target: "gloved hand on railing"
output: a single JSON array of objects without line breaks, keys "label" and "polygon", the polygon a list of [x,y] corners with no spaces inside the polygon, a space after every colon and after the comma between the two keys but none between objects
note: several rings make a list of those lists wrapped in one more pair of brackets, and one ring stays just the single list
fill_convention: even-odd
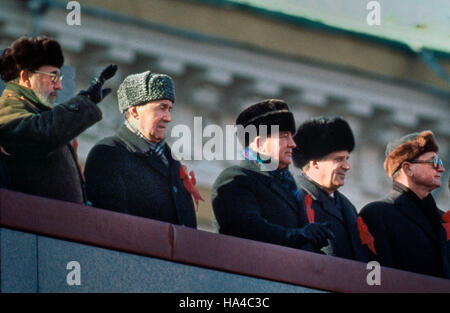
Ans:
[{"label": "gloved hand on railing", "polygon": [[306,245],[309,243],[316,249],[320,249],[328,244],[328,239],[331,239],[335,237],[333,233],[330,228],[331,224],[327,222],[323,223],[312,223],[307,225],[302,228],[292,229],[289,235],[296,242],[296,246],[300,248],[304,245]]}]

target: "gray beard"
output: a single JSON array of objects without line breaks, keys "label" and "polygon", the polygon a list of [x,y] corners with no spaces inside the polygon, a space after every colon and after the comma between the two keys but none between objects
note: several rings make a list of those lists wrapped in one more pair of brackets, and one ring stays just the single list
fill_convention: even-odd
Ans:
[{"label": "gray beard", "polygon": [[54,101],[52,101],[46,96],[40,93],[35,91],[35,94],[41,103],[52,108],[54,107]]}]

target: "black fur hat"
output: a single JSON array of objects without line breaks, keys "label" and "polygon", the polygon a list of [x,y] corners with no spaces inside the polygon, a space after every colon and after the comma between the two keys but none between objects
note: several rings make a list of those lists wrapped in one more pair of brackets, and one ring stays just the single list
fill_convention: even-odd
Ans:
[{"label": "black fur hat", "polygon": [[348,123],[343,119],[339,117],[330,118],[324,117],[320,117],[311,119],[300,125],[294,137],[294,140],[297,146],[293,151],[293,163],[299,168],[301,168],[311,160],[318,160],[333,152],[338,151],[345,150],[349,152],[353,151],[355,145],[355,141],[353,133]]},{"label": "black fur hat", "polygon": [[44,65],[49,65],[61,68],[64,62],[63,54],[59,43],[55,40],[45,37],[32,38],[30,37],[22,37],[12,43],[10,47],[4,50],[0,60],[0,73],[2,80],[6,82],[18,78],[21,70],[26,70],[33,71]]},{"label": "black fur hat", "polygon": [[[257,103],[249,107],[239,114],[236,120],[236,125],[240,125],[245,128],[249,125],[254,125],[257,131],[256,135],[259,135],[259,125],[267,125],[267,135],[269,136],[271,132],[271,125],[279,125],[279,132],[286,131],[290,131],[293,135],[295,132],[295,121],[292,112],[289,111],[289,107],[283,100],[273,99],[268,99]],[[238,128],[238,138],[245,140],[245,142],[241,142],[246,148],[255,137],[251,138],[251,134],[245,132],[245,139]]]}]

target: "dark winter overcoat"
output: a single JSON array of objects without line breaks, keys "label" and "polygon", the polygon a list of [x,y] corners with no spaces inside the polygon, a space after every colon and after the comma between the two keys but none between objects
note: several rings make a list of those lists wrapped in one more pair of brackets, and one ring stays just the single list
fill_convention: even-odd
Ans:
[{"label": "dark winter overcoat", "polygon": [[180,177],[180,163],[172,158],[170,149],[166,144],[166,156],[169,161],[170,167],[165,166],[160,158],[153,153],[148,142],[132,132],[123,124],[114,136],[105,138],[96,144],[90,152],[86,163],[85,172],[88,200],[96,207],[186,226],[196,228],[196,215],[191,195],[185,188]]},{"label": "dark winter overcoat", "polygon": [[97,105],[85,96],[77,96],[67,102],[51,108],[41,103],[30,89],[8,83],[0,99],[0,144],[3,148],[2,159],[7,177],[3,179],[8,188],[17,191],[50,198],[78,203],[85,203],[85,195],[82,177],[75,152],[70,144],[72,140],[86,129],[101,119],[102,115]]},{"label": "dark winter overcoat", "polygon": [[295,180],[300,190],[301,199],[305,199],[306,195],[310,194],[312,198],[312,203],[311,207],[314,212],[314,222],[329,222],[331,225],[331,229],[335,237],[331,241],[331,249],[327,249],[334,256],[366,262],[368,261],[368,254],[367,247],[362,245],[359,232],[357,226],[357,211],[353,205],[343,194],[338,191],[334,191],[334,199],[328,196],[328,194],[315,183],[310,180],[303,174],[295,176]]},{"label": "dark winter overcoat", "polygon": [[278,183],[274,177],[267,172],[261,171],[255,163],[244,159],[239,166],[235,166],[225,169],[217,178],[212,189],[212,202],[215,219],[217,223],[219,233],[291,247],[303,249],[317,252],[308,244],[301,244],[294,235],[294,230],[303,227],[308,223],[303,204],[294,195],[287,191]]},{"label": "dark winter overcoat", "polygon": [[428,275],[450,278],[450,242],[442,225],[442,216],[443,212],[438,209],[431,194],[421,201],[411,190],[395,182],[393,188],[385,200],[370,203],[361,210],[360,214],[373,237],[377,255],[371,254],[371,258],[378,261],[381,265]]}]

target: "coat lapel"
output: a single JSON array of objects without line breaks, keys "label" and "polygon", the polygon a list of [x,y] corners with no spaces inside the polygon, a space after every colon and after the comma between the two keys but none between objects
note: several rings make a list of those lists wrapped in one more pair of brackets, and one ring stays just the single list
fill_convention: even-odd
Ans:
[{"label": "coat lapel", "polygon": [[345,224],[345,222],[342,217],[338,215],[326,204],[330,201],[327,197],[322,190],[308,179],[304,174],[295,177],[298,188],[305,190],[309,194],[311,194],[312,198],[319,204],[322,210],[333,216],[342,223]]},{"label": "coat lapel", "polygon": [[297,214],[299,213],[300,203],[296,198],[287,191],[280,186],[274,179],[275,178],[271,178],[270,184],[270,188],[283,199],[288,202],[288,203],[291,207]]},{"label": "coat lapel", "polygon": [[368,253],[367,249],[363,247],[360,237],[360,233],[357,227],[357,218],[358,216],[355,208],[351,202],[339,192],[336,192],[336,196],[339,197],[340,203],[341,201],[342,213],[346,222],[345,225],[347,231],[350,235],[354,254],[356,260],[364,261],[368,260]]},{"label": "coat lapel", "polygon": [[[335,195],[338,199],[338,200],[341,204],[342,213],[345,221],[346,221],[345,225],[349,233],[358,235],[355,237],[359,238],[359,232],[357,229],[357,215],[356,210],[354,207],[340,192],[336,191]],[[352,238],[354,237],[356,236],[352,236]]]},{"label": "coat lapel", "polygon": [[394,201],[394,204],[398,211],[420,227],[424,232],[427,235],[434,240],[438,240],[437,235],[433,230],[432,227],[423,214],[414,202],[410,199],[408,197],[405,193],[401,193],[395,190],[394,190],[387,196]]},{"label": "coat lapel", "polygon": [[442,227],[441,226],[440,237],[440,246],[442,253],[443,269],[444,273],[447,278],[450,278],[450,241],[447,241],[447,234],[444,228]]},{"label": "coat lapel", "polygon": [[124,125],[123,125],[118,129],[117,135],[124,143],[129,151],[135,154],[144,159],[148,165],[165,177],[169,176],[169,170],[160,159],[159,157],[154,154],[151,150],[149,145],[146,141],[135,134]]},{"label": "coat lapel", "polygon": [[167,167],[165,171],[170,172],[172,186],[177,186],[177,188],[182,186],[184,189],[184,185],[182,179],[181,181],[180,169],[182,165],[178,160],[173,159],[171,155],[169,146],[166,143],[166,151],[168,152],[166,155],[168,159],[170,166],[170,171],[167,171]]},{"label": "coat lapel", "polygon": [[155,170],[165,177],[169,176],[170,171],[168,167],[164,165],[164,164],[160,158],[153,153],[151,152],[148,152],[142,156],[146,159],[148,165],[149,165]]},{"label": "coat lapel", "polygon": [[336,215],[334,211],[325,204],[329,201],[323,191],[319,189],[319,187],[310,181],[306,176],[302,174],[295,177],[298,188],[300,188],[312,196],[313,200],[317,202],[324,211],[333,216],[344,225],[344,226],[351,238],[351,243],[356,260],[364,261],[368,259],[367,251],[363,248],[359,236],[359,232],[357,228],[357,217],[356,210],[354,207],[340,192],[336,191],[335,194],[336,199],[340,205],[342,216]]},{"label": "coat lapel", "polygon": [[263,183],[267,185],[270,189],[282,199],[287,202],[296,214],[300,214],[299,209],[302,208],[302,204],[292,195],[286,190],[281,187],[270,174],[266,171],[261,171],[259,167],[253,162],[247,160],[243,160],[240,165],[245,169],[257,172],[262,175],[259,176]]}]

